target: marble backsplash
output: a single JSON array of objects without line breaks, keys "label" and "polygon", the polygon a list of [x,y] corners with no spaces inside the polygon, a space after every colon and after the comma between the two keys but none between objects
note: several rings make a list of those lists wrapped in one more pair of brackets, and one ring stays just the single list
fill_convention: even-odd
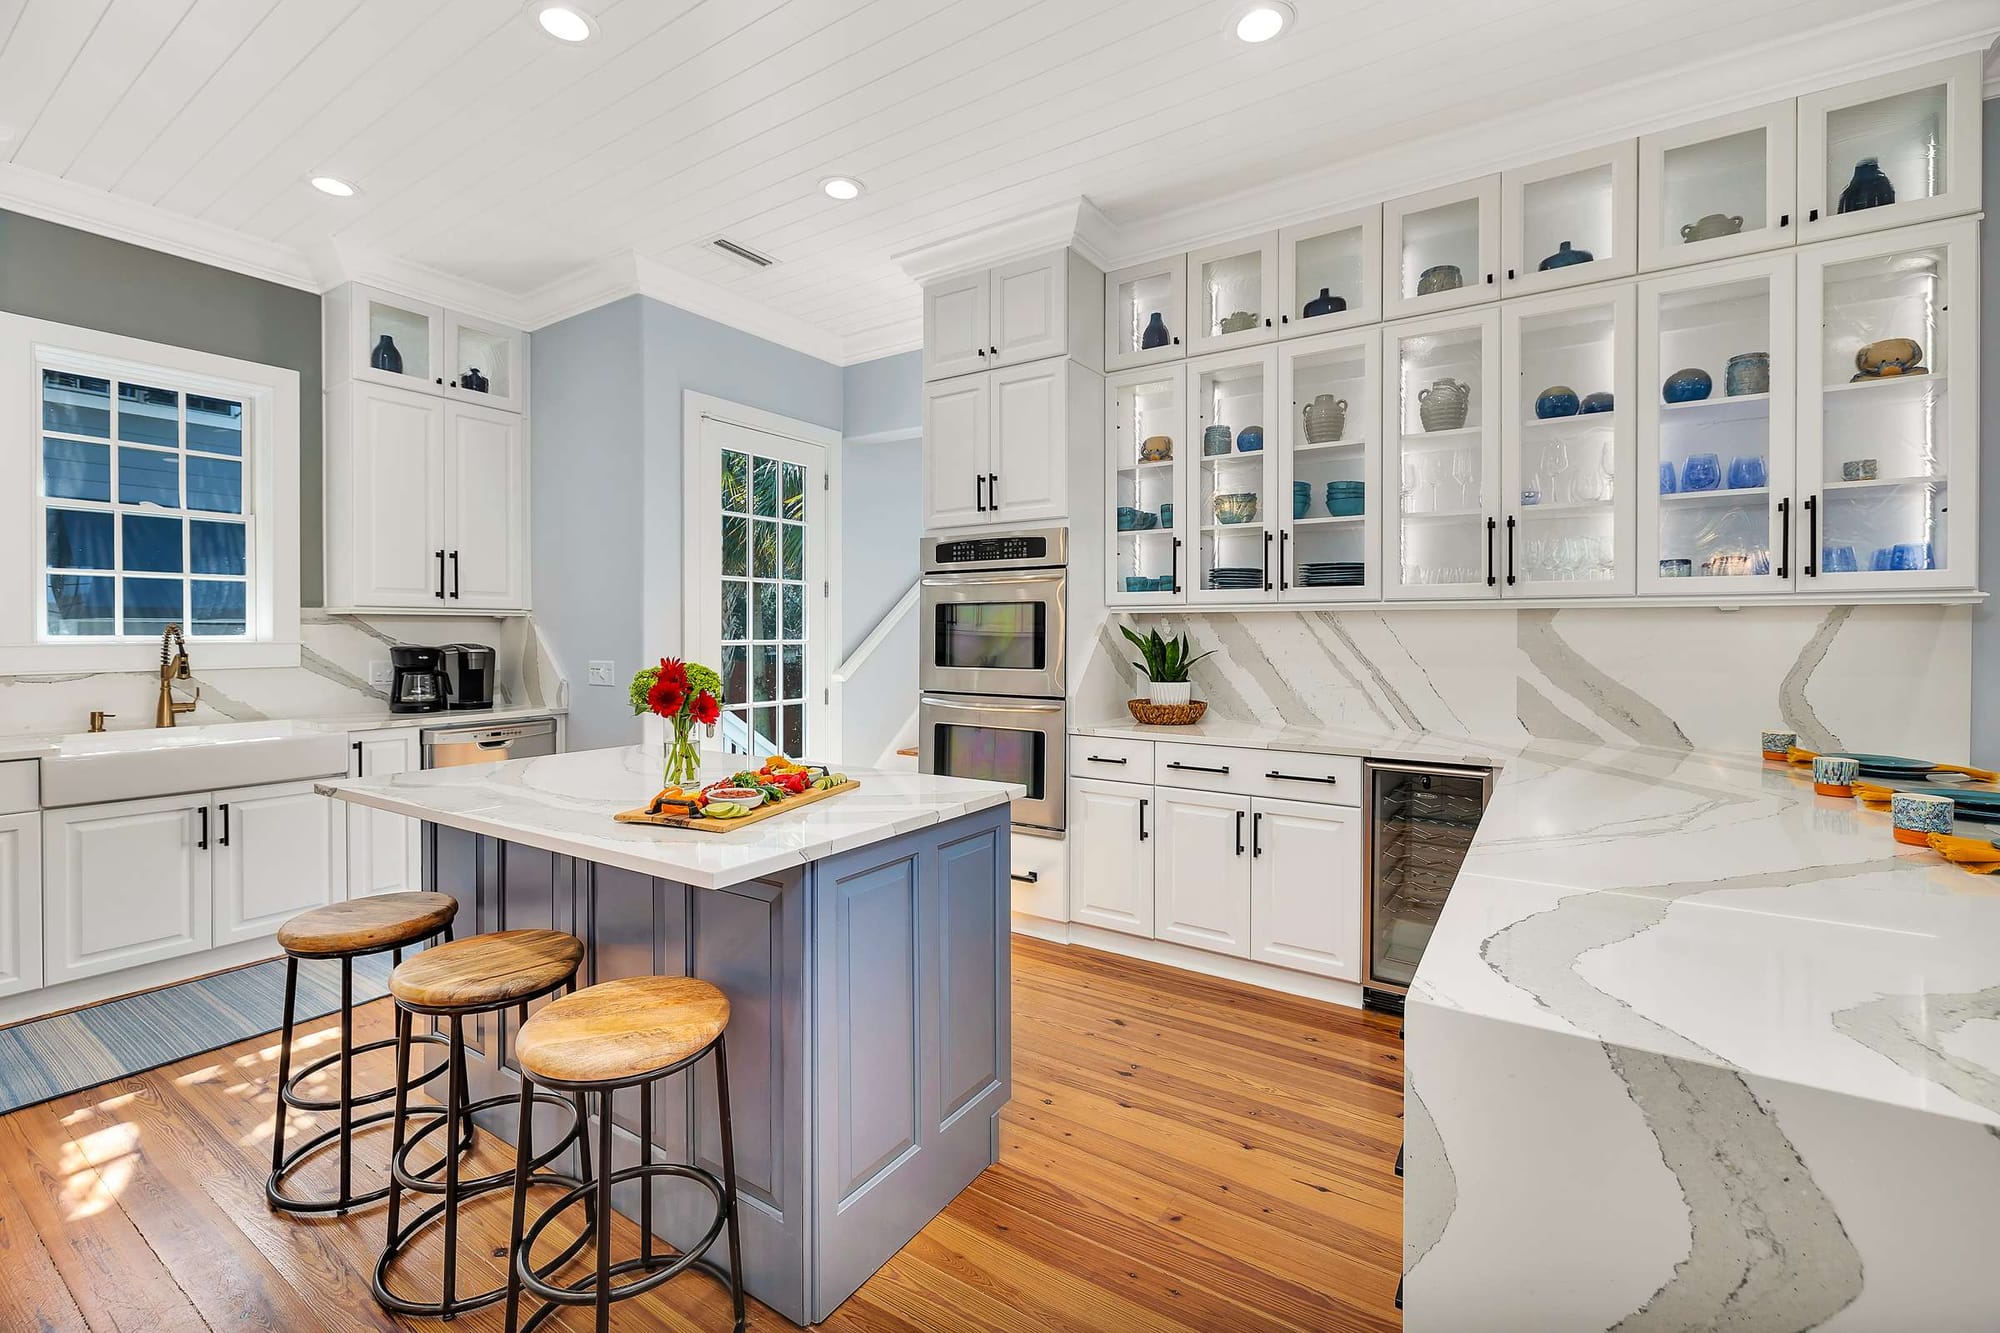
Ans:
[{"label": "marble backsplash", "polygon": [[1272,611],[1154,616],[1113,614],[1096,625],[1075,627],[1088,636],[1074,707],[1079,721],[1124,714],[1123,701],[1143,688],[1118,625],[1186,632],[1198,650],[1218,650],[1193,670],[1197,693],[1221,719],[1327,726],[1413,728],[1499,740],[1521,738],[1653,744],[1677,748],[1742,749],[1764,728],[1785,725],[1809,748],[1849,748],[1963,761],[1970,749],[1971,609],[1966,607],[1887,605],[1535,610],[1374,608],[1349,611]]},{"label": "marble backsplash", "polygon": [[[387,713],[388,690],[368,683],[369,663],[388,660],[391,645],[477,642],[495,647],[500,670],[495,701],[497,707],[565,707],[566,686],[531,618],[434,617],[369,620],[306,609],[302,614],[300,665],[292,668],[203,670],[201,640],[190,641],[190,659],[201,693],[196,711],[182,720],[188,724],[272,719],[361,717]],[[0,735],[82,732],[93,709],[115,714],[114,729],[150,725],[157,697],[156,671],[0,675]]]}]

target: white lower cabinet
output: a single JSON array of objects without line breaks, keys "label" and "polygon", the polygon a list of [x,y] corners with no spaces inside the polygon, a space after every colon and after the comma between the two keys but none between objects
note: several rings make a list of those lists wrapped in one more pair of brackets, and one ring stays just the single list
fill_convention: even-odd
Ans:
[{"label": "white lower cabinet", "polygon": [[1259,798],[1252,803],[1252,853],[1249,892],[1250,958],[1262,962],[1356,982],[1361,981],[1362,945],[1362,822],[1359,808]]},{"label": "white lower cabinet", "polygon": [[[423,888],[419,821],[350,803],[345,806],[345,855],[346,897],[354,898]],[[418,769],[421,765],[421,739],[419,729],[410,727],[351,734],[350,777],[379,777]]]},{"label": "white lower cabinet", "polygon": [[1253,803],[1245,796],[1158,787],[1158,842],[1154,854],[1154,938],[1247,958],[1251,950],[1251,858],[1249,854],[1249,823]]},{"label": "white lower cabinet", "polygon": [[44,979],[49,986],[211,948],[211,883],[210,796],[205,793],[44,811]]},{"label": "white lower cabinet", "polygon": [[312,782],[298,782],[218,793],[215,798],[215,838],[211,862],[215,946],[272,935],[292,915],[334,901],[344,893],[344,848],[336,834],[333,802],[315,792]]},{"label": "white lower cabinet", "polygon": [[0,816],[0,996],[38,989],[42,983],[42,892],[41,815],[32,812]]},{"label": "white lower cabinet", "polygon": [[1072,920],[1083,924],[1146,937],[1153,936],[1155,899],[1154,862],[1149,843],[1153,831],[1152,786],[1090,779],[1072,780],[1069,795],[1069,838],[1072,848]]}]

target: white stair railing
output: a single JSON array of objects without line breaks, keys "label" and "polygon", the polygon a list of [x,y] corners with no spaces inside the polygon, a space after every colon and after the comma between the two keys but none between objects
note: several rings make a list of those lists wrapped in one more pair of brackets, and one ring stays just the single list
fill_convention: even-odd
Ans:
[{"label": "white stair railing", "polygon": [[844,685],[852,679],[916,606],[919,599],[919,581],[913,581],[908,589],[874,627],[853,652],[832,674],[832,682],[836,685]]}]

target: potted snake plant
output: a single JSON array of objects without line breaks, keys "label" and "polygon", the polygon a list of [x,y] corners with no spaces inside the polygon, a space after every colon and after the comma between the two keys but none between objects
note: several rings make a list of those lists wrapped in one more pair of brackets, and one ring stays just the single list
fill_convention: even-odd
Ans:
[{"label": "potted snake plant", "polygon": [[1184,634],[1166,639],[1155,628],[1142,637],[1129,627],[1121,626],[1123,636],[1138,648],[1144,660],[1133,663],[1147,675],[1149,703],[1158,706],[1185,706],[1192,700],[1192,687],[1188,672],[1195,663],[1212,654],[1214,650],[1192,655],[1188,637]]}]

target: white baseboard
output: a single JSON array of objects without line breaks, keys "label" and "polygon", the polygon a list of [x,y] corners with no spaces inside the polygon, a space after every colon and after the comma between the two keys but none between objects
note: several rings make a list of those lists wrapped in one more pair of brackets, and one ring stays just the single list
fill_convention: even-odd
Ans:
[{"label": "white baseboard", "polygon": [[0,1001],[0,1026],[7,1026],[283,956],[272,936],[159,961],[10,996]]},{"label": "white baseboard", "polygon": [[1363,988],[1355,983],[1292,970],[1072,922],[1064,923],[1014,912],[1012,919],[1014,932],[1049,942],[1087,947],[1309,999],[1358,1008],[1363,1006]]}]

